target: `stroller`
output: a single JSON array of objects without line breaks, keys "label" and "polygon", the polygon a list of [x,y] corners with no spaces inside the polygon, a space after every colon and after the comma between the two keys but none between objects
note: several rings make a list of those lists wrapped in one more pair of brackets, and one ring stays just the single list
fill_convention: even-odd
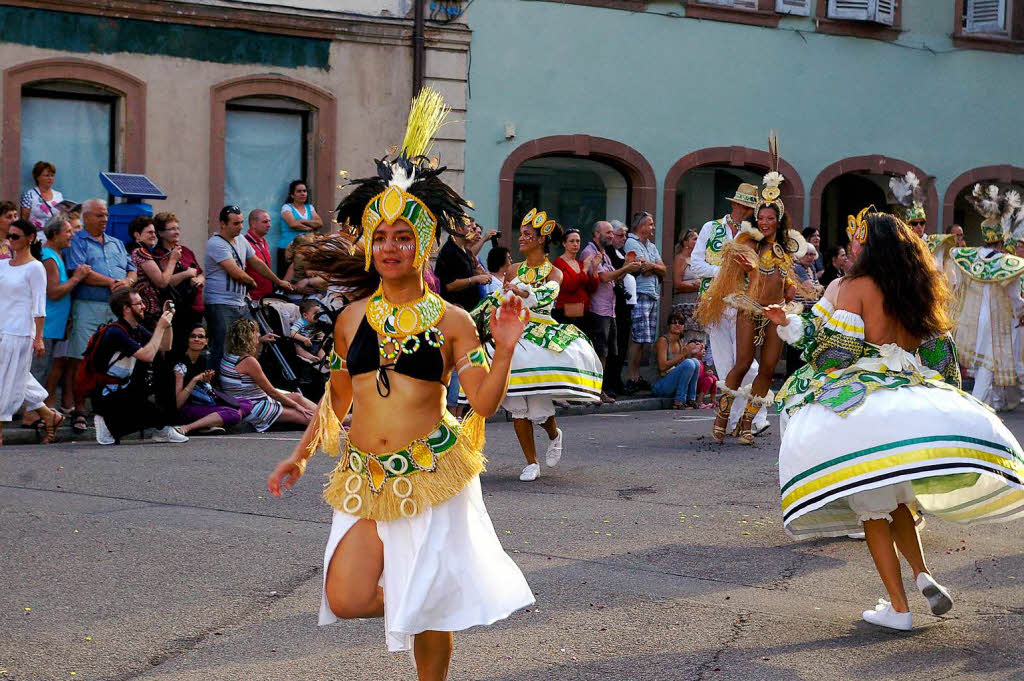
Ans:
[{"label": "stroller", "polygon": [[[322,368],[326,361],[314,364],[301,359],[296,352],[297,341],[291,337],[291,325],[300,318],[298,305],[283,297],[268,295],[253,305],[253,314],[261,328],[261,333],[274,333],[280,338],[270,346],[272,359],[271,366],[263,365],[272,383],[278,385],[274,378],[279,378],[283,386],[300,392],[311,401],[318,402],[324,393],[326,381]],[[315,354],[322,348],[328,356],[333,340],[333,326],[318,319],[312,335],[313,346],[307,350]]]}]

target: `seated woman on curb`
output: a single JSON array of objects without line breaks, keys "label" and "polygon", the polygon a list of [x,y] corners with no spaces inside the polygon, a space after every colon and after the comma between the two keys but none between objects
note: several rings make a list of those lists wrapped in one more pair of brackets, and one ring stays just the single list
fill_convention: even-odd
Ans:
[{"label": "seated woman on curb", "polygon": [[215,370],[207,368],[207,333],[203,324],[195,324],[188,334],[187,350],[175,359],[173,367],[175,407],[181,422],[193,422],[193,427],[207,434],[224,433],[224,427],[236,426],[252,411],[253,405],[248,399],[232,397],[213,388],[211,382],[216,374]]},{"label": "seated woman on curb", "polygon": [[256,323],[249,319],[244,318],[236,321],[230,326],[225,341],[225,354],[219,366],[221,386],[227,394],[237,399],[251,401],[252,409],[244,419],[259,432],[264,432],[277,422],[308,426],[315,412],[316,405],[297,392],[285,392],[274,387],[266,376],[257,358],[260,349],[259,334]]},{"label": "seated woman on curb", "polygon": [[693,357],[693,343],[683,343],[682,336],[685,326],[685,319],[682,313],[673,311],[668,317],[668,333],[658,338],[655,344],[655,352],[661,377],[652,385],[652,393],[658,397],[674,397],[673,409],[697,409],[697,385],[701,367],[699,360]]}]

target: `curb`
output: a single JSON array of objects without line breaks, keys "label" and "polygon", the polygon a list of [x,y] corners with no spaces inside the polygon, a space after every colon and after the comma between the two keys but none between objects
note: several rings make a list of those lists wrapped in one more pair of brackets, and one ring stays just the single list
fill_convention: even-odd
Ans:
[{"label": "curb", "polygon": [[[600,403],[560,407],[556,408],[556,417],[611,414],[660,410],[671,410],[672,398],[642,397],[622,397],[613,404]],[[4,446],[31,445],[37,444],[35,434],[32,430],[19,427],[16,422],[5,424],[3,432]],[[95,429],[90,426],[83,435],[74,435],[69,425],[58,430],[58,445],[72,445],[76,443],[95,444]],[[487,423],[510,422],[512,419],[506,411],[502,411],[487,419]],[[143,441],[137,431],[121,438],[121,442],[134,442]],[[231,434],[253,432],[251,428],[240,427],[230,430]]]}]

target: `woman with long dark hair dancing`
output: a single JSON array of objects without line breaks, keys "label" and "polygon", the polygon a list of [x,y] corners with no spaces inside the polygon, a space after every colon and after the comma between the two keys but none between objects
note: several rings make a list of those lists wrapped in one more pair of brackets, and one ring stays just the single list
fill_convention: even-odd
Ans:
[{"label": "woman with long dark hair dancing", "polygon": [[[491,315],[489,327],[495,348],[490,368],[470,315],[444,301],[425,287],[422,274],[439,227],[463,226],[467,203],[438,178],[441,172],[423,155],[447,111],[437,93],[426,87],[413,103],[402,152],[378,162],[378,175],[353,181],[354,189],[338,206],[337,218],[353,240],[327,236],[303,248],[311,268],[324,273],[352,299],[336,321],[330,382],[316,418],[290,456],[278,465],[267,482],[275,497],[301,477],[308,459],[318,448],[340,458],[323,494],[335,511],[325,554],[320,624],[329,624],[340,618],[384,617],[388,650],[413,650],[420,681],[446,679],[452,651],[452,632],[497,621],[534,601],[529,586],[496,537],[483,502],[479,479],[483,466],[484,418],[497,411],[507,388],[513,349],[524,328],[520,299],[509,299]],[[474,412],[460,423],[445,408],[446,385],[456,371]],[[340,424],[351,408],[351,429],[344,433]]]},{"label": "woman with long dark hair dancing", "polygon": [[776,397],[784,428],[779,458],[783,518],[787,534],[796,539],[845,535],[863,529],[871,555],[888,596],[862,615],[867,622],[905,631],[913,627],[896,548],[910,564],[917,585],[935,614],[943,614],[953,606],[948,592],[931,575],[924,558],[916,525],[921,511],[958,523],[1001,522],[1024,515],[1024,456],[1016,439],[989,409],[959,389],[960,373],[947,314],[950,290],[922,240],[899,219],[868,209],[850,220],[848,231],[856,261],[848,275],[833,282],[811,312],[799,317],[772,306],[764,312],[778,327],[778,336],[804,349],[806,364],[789,379]]}]

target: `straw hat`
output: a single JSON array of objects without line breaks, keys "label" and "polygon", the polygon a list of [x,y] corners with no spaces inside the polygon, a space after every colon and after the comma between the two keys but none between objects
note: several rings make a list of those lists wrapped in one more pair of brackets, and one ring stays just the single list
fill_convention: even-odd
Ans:
[{"label": "straw hat", "polygon": [[752,208],[756,207],[757,201],[757,195],[758,191],[755,185],[748,183],[741,183],[736,190],[734,197],[727,198],[728,201]]}]

